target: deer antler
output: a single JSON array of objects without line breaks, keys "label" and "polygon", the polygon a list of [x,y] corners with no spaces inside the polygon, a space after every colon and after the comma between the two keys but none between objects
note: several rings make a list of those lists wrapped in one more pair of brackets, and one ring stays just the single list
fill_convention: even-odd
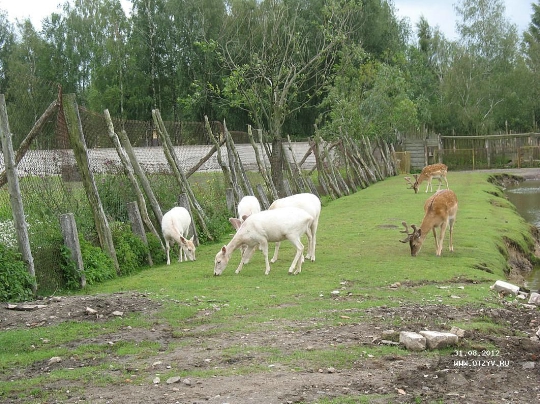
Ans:
[{"label": "deer antler", "polygon": [[407,189],[409,189],[413,188],[414,184],[411,182],[411,178],[409,177],[404,177],[404,178],[408,185],[409,185]]},{"label": "deer antler", "polygon": [[409,241],[413,235],[417,232],[417,228],[416,225],[412,224],[411,227],[414,230],[411,232],[409,232],[409,229],[407,224],[404,220],[402,223],[402,224],[405,228],[405,230],[404,231],[400,231],[401,233],[405,233],[407,234],[407,238],[400,240],[403,243],[405,243]]}]

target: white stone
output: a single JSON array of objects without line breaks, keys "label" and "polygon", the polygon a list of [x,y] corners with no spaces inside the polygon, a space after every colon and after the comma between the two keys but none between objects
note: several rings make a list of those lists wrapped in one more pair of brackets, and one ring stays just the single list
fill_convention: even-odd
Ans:
[{"label": "white stone", "polygon": [[419,334],[414,332],[402,331],[401,333],[400,331],[399,342],[402,344],[408,349],[414,351],[422,351],[426,349],[426,338]]},{"label": "white stone", "polygon": [[426,330],[424,331],[420,331],[420,334],[425,337],[428,348],[433,349],[437,349],[442,348],[448,346],[457,344],[459,339],[457,335],[448,332],[430,331]]},{"label": "white stone", "polygon": [[539,306],[540,306],[540,294],[538,293],[532,292],[534,293],[531,293],[528,303],[529,304],[533,304]]},{"label": "white stone", "polygon": [[450,333],[457,335],[460,339],[461,338],[465,337],[466,333],[466,331],[460,328],[453,326],[450,331]]},{"label": "white stone", "polygon": [[510,283],[504,281],[498,280],[490,288],[495,291],[511,293],[515,295],[517,295],[519,291],[519,287]]}]

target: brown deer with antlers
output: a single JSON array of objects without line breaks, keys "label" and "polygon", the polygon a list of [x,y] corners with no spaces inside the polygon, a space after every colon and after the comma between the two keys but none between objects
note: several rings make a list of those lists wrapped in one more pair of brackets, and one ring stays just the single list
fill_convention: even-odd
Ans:
[{"label": "brown deer with antlers", "polygon": [[[412,256],[416,256],[420,250],[424,241],[430,230],[432,230],[435,239],[436,249],[436,255],[441,256],[446,228],[449,227],[449,250],[453,252],[453,228],[457,213],[458,207],[457,197],[453,191],[448,189],[439,191],[426,200],[424,207],[425,214],[419,229],[413,224],[411,226],[414,231],[410,232],[406,222],[401,222],[406,229],[400,233],[407,233],[407,238],[399,241],[404,243],[409,242]],[[440,227],[440,233],[437,239],[436,227]]]},{"label": "brown deer with antlers", "polygon": [[432,179],[437,178],[439,182],[438,190],[440,190],[442,183],[443,178],[446,183],[446,187],[449,188],[448,182],[446,177],[448,169],[447,165],[440,163],[436,163],[438,164],[429,165],[423,168],[420,175],[414,175],[415,181],[416,182],[412,183],[410,177],[405,177],[405,181],[411,186],[408,188],[413,188],[417,194],[421,183],[425,180],[427,180],[426,194],[428,192],[428,188],[432,193]]}]

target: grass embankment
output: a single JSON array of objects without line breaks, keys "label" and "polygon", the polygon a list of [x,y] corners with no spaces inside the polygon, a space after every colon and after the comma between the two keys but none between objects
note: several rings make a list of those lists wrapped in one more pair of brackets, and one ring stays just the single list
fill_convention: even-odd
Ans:
[{"label": "grass embankment", "polygon": [[[16,381],[8,382],[12,375],[18,375],[25,368],[54,356],[65,356],[68,346],[77,346],[76,353],[80,358],[102,357],[100,364],[70,371],[57,370],[48,374],[48,380],[87,380],[96,383],[109,383],[111,375],[95,379],[97,374],[111,366],[102,346],[76,343],[82,339],[91,340],[93,336],[111,334],[125,326],[152,328],[156,322],[168,324],[174,336],[189,336],[192,328],[207,323],[206,334],[239,331],[248,332],[280,322],[307,321],[314,327],[358,321],[354,315],[342,316],[348,310],[359,312],[373,306],[392,306],[407,303],[461,305],[495,305],[496,300],[489,287],[496,280],[505,278],[506,261],[503,238],[507,238],[527,250],[533,243],[528,224],[520,217],[498,188],[488,182],[487,174],[449,173],[450,186],[458,195],[459,207],[454,237],[454,253],[448,252],[448,234],[442,256],[436,258],[434,240],[430,233],[418,257],[410,257],[409,245],[398,242],[403,238],[401,222],[420,225],[423,215],[423,206],[427,196],[424,183],[418,195],[407,189],[402,177],[390,178],[348,197],[333,201],[324,201],[317,241],[316,262],[305,262],[301,275],[289,276],[288,269],[294,253],[288,242],[282,244],[279,261],[273,264],[269,276],[265,276],[262,254],[258,251],[239,275],[234,274],[240,256],[238,250],[221,277],[213,277],[213,261],[216,253],[229,239],[198,247],[196,262],[177,263],[175,252],[173,265],[151,268],[128,278],[117,279],[86,291],[92,294],[125,291],[143,291],[150,297],[164,302],[163,309],[155,319],[118,319],[108,322],[106,326],[67,322],[58,326],[19,331],[5,331],[0,336],[0,396],[17,392],[25,394],[35,393],[42,380],[15,377]],[[157,353],[158,345],[126,343],[107,348],[116,356],[152,357]],[[328,351],[310,353],[310,360],[323,367]],[[293,361],[295,352],[279,354],[282,362]],[[397,281],[403,286],[396,289],[388,288]],[[492,273],[477,269],[478,265],[490,269]],[[476,326],[474,319],[463,328]],[[334,291],[344,298],[336,299]]]}]

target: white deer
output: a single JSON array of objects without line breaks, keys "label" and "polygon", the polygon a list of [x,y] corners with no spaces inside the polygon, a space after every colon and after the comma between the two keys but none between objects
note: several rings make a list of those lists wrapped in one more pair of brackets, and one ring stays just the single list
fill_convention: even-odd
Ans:
[{"label": "white deer", "polygon": [[289,240],[296,248],[296,254],[289,269],[289,274],[297,274],[301,272],[304,246],[301,241],[301,236],[306,233],[311,242],[311,225],[313,218],[308,213],[301,209],[293,207],[281,208],[283,209],[268,210],[253,214],[246,218],[243,224],[237,217],[229,219],[237,231],[231,241],[216,254],[214,265],[214,275],[221,275],[228,263],[233,252],[242,246],[247,246],[246,252],[242,257],[236,272],[238,274],[255,249],[259,246],[265,258],[265,274],[268,275],[270,271],[270,266],[268,258],[268,243]]},{"label": "white deer", "polygon": [[[311,226],[311,230],[312,238],[308,244],[307,254],[305,258],[315,262],[316,237],[321,209],[321,204],[320,200],[316,195],[309,193],[302,193],[275,200],[269,208],[269,210],[280,209],[286,207],[296,207],[302,209],[312,216],[313,220]],[[280,243],[276,243],[273,257],[271,260],[272,263],[277,262]]]},{"label": "white deer", "polygon": [[183,236],[187,236],[192,219],[187,209],[183,207],[175,207],[163,215],[162,222],[162,231],[166,246],[167,261],[167,265],[170,265],[170,245],[175,242],[179,244],[179,256],[178,261],[181,262],[185,259],[193,261],[196,259],[195,254],[194,235],[189,240]]}]

